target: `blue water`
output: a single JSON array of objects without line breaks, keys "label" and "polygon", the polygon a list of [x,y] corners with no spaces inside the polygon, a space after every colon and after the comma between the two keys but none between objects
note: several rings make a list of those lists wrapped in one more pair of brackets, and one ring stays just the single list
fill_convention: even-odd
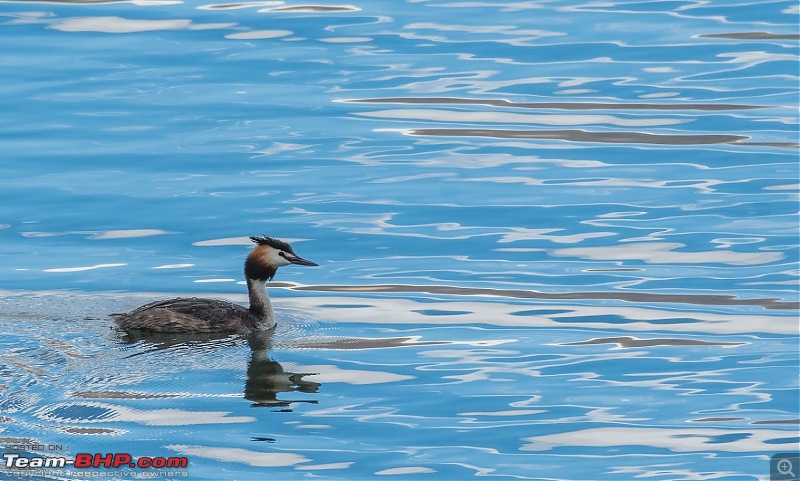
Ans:
[{"label": "blue water", "polygon": [[[798,297],[798,5],[793,1],[533,2],[382,1],[312,5],[268,1],[221,4],[148,0],[133,2],[0,2],[0,270],[0,453],[24,451],[11,446],[43,444],[47,456],[105,453],[188,458],[189,465],[178,473],[132,469],[124,476],[160,475],[162,479],[374,479],[713,480],[768,479],[770,455],[800,449]],[[107,316],[161,297],[199,295],[247,303],[241,268],[253,234],[284,238],[320,268],[283,267],[269,289],[280,325],[265,345],[239,336],[134,340],[115,329]],[[0,477],[77,480],[105,470],[4,470]]]}]

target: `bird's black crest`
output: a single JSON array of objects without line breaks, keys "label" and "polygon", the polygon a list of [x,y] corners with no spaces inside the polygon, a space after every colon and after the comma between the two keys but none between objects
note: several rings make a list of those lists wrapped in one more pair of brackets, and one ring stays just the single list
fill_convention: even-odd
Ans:
[{"label": "bird's black crest", "polygon": [[294,254],[292,247],[286,242],[272,237],[262,236],[261,237],[251,236],[250,239],[255,243],[259,245],[265,245]]}]

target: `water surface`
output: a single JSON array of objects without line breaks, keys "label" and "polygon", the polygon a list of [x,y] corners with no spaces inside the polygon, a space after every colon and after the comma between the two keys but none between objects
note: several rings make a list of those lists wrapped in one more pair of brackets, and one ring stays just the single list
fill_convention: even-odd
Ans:
[{"label": "water surface", "polygon": [[[768,479],[771,454],[798,449],[798,90],[798,8],[794,2],[485,2],[413,1],[309,5],[274,1],[215,4],[155,0],[130,2],[0,2],[2,175],[0,275],[0,439],[4,447],[21,443],[61,444],[60,454],[123,452],[138,456],[187,456],[189,479],[549,479],[556,480],[689,479]],[[320,268],[283,267],[270,288],[280,325],[272,335],[254,340],[236,336],[133,338],[116,330],[107,316],[162,297],[199,295],[246,303],[241,267],[253,234],[284,238]],[[37,479],[85,479],[72,473],[41,473]]]}]

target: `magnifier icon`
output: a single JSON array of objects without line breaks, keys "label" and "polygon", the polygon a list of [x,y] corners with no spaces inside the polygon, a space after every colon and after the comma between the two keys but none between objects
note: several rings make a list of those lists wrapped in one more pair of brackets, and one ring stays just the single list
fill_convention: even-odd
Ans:
[{"label": "magnifier icon", "polygon": [[791,461],[787,459],[779,459],[776,465],[776,468],[779,474],[784,475],[789,475],[793,478],[797,476],[793,473],[793,465]]}]

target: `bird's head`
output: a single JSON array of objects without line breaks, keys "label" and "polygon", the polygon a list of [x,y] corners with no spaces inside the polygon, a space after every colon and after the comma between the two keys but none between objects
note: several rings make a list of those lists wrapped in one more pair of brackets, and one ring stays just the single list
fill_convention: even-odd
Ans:
[{"label": "bird's head", "polygon": [[295,253],[290,245],[286,242],[281,240],[266,236],[258,237],[249,237],[256,245],[247,258],[245,264],[245,277],[249,279],[270,281],[273,278],[278,268],[287,265],[294,264],[308,266],[317,266],[318,264],[300,257]]}]

